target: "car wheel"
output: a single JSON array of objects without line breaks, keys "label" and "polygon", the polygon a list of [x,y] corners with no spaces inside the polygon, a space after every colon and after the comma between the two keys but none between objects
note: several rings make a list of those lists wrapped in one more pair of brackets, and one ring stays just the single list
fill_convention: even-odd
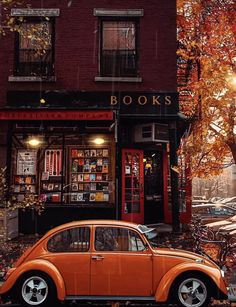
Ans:
[{"label": "car wheel", "polygon": [[17,296],[21,304],[28,307],[31,306],[49,306],[50,303],[54,303],[57,299],[56,296],[56,292],[54,284],[50,278],[46,275],[39,273],[35,272],[37,273],[33,273],[30,275],[26,275],[21,279],[18,287],[17,288]]},{"label": "car wheel", "polygon": [[209,303],[211,298],[209,290],[208,283],[199,278],[195,277],[186,277],[186,276],[177,281],[177,282],[174,288],[174,296],[176,299],[178,303],[178,305],[186,307],[199,307],[208,306]]}]

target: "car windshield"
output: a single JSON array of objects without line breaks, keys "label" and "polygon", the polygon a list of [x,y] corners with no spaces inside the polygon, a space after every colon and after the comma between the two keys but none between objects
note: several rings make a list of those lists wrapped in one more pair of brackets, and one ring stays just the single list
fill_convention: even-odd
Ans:
[{"label": "car windshield", "polygon": [[157,247],[157,243],[156,241],[158,233],[156,229],[154,228],[150,228],[145,225],[138,225],[138,228],[141,233],[144,234],[147,239],[151,245],[153,247]]}]

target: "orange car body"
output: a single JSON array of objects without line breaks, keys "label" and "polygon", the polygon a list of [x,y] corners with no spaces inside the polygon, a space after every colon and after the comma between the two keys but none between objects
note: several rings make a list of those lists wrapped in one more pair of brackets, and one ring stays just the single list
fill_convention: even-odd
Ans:
[{"label": "orange car body", "polygon": [[[213,285],[218,291],[221,297],[227,297],[227,289],[220,269],[211,261],[199,255],[186,251],[164,248],[153,248],[150,244],[145,235],[140,232],[136,224],[118,221],[102,220],[90,220],[86,221],[73,222],[59,226],[50,231],[20,257],[15,266],[8,273],[3,284],[0,289],[0,295],[6,294],[12,290],[17,282],[25,273],[33,271],[39,271],[47,274],[53,281],[56,287],[57,293],[57,298],[61,300],[85,298],[89,300],[95,298],[119,298],[123,297],[138,298],[152,298],[158,302],[163,302],[167,301],[173,282],[182,274],[186,272],[196,272],[210,279]],[[94,244],[95,238],[95,229],[102,226],[119,227],[131,230],[137,233],[140,237],[145,245],[145,250],[135,251],[97,251]],[[85,226],[90,228],[90,236],[89,249],[85,252],[49,252],[47,242],[56,234],[67,229],[71,229],[81,226]]]}]

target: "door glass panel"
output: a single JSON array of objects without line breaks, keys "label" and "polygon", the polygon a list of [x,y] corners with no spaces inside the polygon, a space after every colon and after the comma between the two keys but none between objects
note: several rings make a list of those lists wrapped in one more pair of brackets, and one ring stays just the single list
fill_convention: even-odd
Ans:
[{"label": "door glass panel", "polygon": [[133,193],[133,200],[135,201],[139,201],[140,199],[140,195],[139,190],[134,190]]},{"label": "door glass panel", "polygon": [[133,213],[137,213],[140,212],[140,202],[133,202],[132,211]]},{"label": "door glass panel", "polygon": [[126,152],[125,154],[124,165],[124,186],[125,192],[124,190],[125,195],[124,199],[125,203],[125,213],[139,213],[140,211],[140,195],[141,191],[140,180],[140,163],[144,163],[140,160],[140,154],[136,152]]},{"label": "door glass panel", "polygon": [[132,196],[131,191],[129,192],[126,191],[125,194],[125,201],[131,201],[132,200]]},{"label": "door glass panel", "polygon": [[133,178],[133,186],[131,187],[135,188],[139,188],[139,178],[134,176],[133,176],[132,180]]},{"label": "door glass panel", "polygon": [[125,202],[125,213],[132,213],[132,202]]},{"label": "door glass panel", "polygon": [[125,180],[125,187],[127,188],[131,188],[131,177],[126,177]]}]

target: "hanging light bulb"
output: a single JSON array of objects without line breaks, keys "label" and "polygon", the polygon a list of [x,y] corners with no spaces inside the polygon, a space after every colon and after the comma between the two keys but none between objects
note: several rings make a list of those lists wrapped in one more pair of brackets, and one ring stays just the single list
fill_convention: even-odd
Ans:
[{"label": "hanging light bulb", "polygon": [[35,137],[31,137],[28,141],[28,144],[33,147],[37,147],[41,144],[41,140],[37,137],[33,136]]},{"label": "hanging light bulb", "polygon": [[105,141],[103,138],[99,137],[98,137],[94,139],[93,142],[94,143],[97,145],[100,145],[104,143]]}]

